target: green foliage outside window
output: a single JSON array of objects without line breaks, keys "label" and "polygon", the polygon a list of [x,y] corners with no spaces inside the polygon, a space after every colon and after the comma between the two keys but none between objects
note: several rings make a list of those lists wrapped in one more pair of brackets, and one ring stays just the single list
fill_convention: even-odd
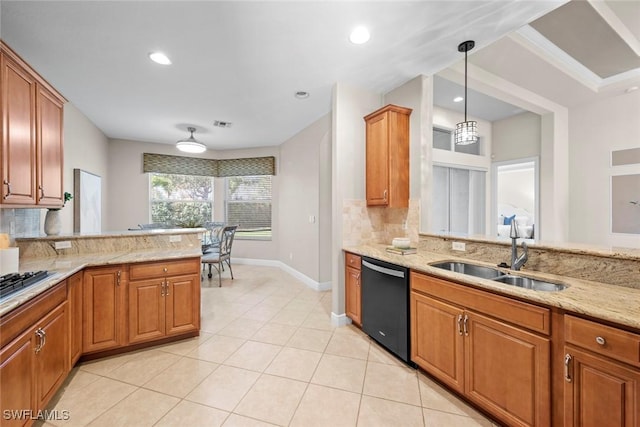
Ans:
[{"label": "green foliage outside window", "polygon": [[171,226],[186,227],[200,227],[213,218],[213,178],[204,176],[165,174],[151,174],[150,202],[151,206],[151,222],[163,223]]}]

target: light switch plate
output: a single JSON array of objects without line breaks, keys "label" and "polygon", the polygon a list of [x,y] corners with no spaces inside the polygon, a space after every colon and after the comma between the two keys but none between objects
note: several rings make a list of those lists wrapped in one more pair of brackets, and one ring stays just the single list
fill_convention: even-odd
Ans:
[{"label": "light switch plate", "polygon": [[452,242],[452,250],[457,251],[466,251],[466,244],[463,242]]}]

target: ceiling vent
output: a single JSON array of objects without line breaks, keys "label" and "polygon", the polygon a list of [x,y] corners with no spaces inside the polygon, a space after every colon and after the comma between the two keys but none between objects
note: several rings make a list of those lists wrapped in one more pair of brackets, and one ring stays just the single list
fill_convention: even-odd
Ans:
[{"label": "ceiling vent", "polygon": [[233,125],[232,124],[231,122],[217,120],[213,122],[214,126],[222,128],[229,128]]}]

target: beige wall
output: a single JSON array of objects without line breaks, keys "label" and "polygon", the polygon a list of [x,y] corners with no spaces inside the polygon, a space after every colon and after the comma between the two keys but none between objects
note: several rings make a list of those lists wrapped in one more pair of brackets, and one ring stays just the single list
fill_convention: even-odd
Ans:
[{"label": "beige wall", "polygon": [[492,122],[493,133],[492,140],[492,161],[496,162],[540,156],[541,146],[541,117],[535,113],[526,112],[509,118]]},{"label": "beige wall", "polygon": [[[74,168],[81,169],[101,177],[102,193],[102,229],[105,230],[108,225],[106,209],[109,203],[108,188],[109,184],[108,151],[108,138],[79,110],[72,103],[66,103],[64,109],[64,169],[63,173],[64,191],[74,194]],[[61,210],[62,234],[73,233],[74,199]],[[44,222],[44,209],[41,216]]]},{"label": "beige wall", "polygon": [[[320,225],[330,220],[321,209],[321,205],[330,203],[330,195],[321,193],[321,177],[328,175],[321,170],[330,168],[330,163],[322,163],[323,157],[322,149],[329,144],[331,129],[331,117],[326,115],[280,145],[279,188],[279,259],[284,263],[317,282],[322,282],[321,270],[330,270],[329,259],[321,259],[321,240],[329,237],[320,233]],[[327,280],[326,274],[322,276]]]},{"label": "beige wall", "polygon": [[638,125],[640,114],[640,90],[627,94],[623,94],[597,102],[569,109],[569,165],[570,187],[569,207],[570,211],[570,241],[574,242],[623,247],[640,248],[640,236],[629,234],[611,234],[610,215],[610,181],[612,175],[640,174],[640,164],[611,167],[610,162],[611,151],[640,147],[640,129]]}]

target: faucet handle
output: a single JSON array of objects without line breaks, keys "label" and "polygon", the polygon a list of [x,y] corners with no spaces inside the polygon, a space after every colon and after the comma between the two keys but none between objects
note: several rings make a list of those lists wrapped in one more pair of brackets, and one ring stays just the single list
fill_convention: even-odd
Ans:
[{"label": "faucet handle", "polygon": [[515,219],[514,217],[511,221],[510,236],[510,238],[515,239],[520,237],[518,233],[517,224]]}]

